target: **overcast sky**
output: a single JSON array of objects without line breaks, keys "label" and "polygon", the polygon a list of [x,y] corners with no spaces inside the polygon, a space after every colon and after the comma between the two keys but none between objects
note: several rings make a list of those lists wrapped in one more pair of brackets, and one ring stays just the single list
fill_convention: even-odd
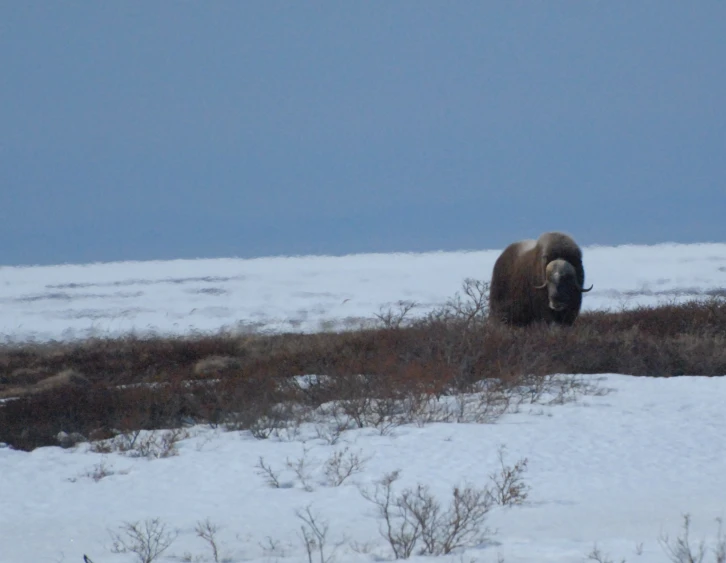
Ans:
[{"label": "overcast sky", "polygon": [[534,238],[546,230],[567,230],[582,244],[726,241],[726,1],[582,1],[274,1],[150,2],[30,1],[0,2],[0,264],[48,264],[118,260],[501,248],[515,239]]}]

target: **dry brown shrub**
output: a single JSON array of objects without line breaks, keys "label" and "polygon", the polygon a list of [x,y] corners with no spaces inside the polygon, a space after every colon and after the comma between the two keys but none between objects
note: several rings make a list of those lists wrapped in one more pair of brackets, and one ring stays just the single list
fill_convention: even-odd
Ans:
[{"label": "dry brown shrub", "polygon": [[14,369],[11,373],[3,376],[0,382],[18,385],[28,385],[36,383],[44,378],[48,376],[48,372],[44,369],[40,367],[26,367]]},{"label": "dry brown shrub", "polygon": [[85,387],[90,385],[90,381],[77,371],[71,368],[64,370],[53,376],[41,380],[36,383],[34,387],[34,391],[46,391],[63,387]]},{"label": "dry brown shrub", "polygon": [[223,374],[223,373],[240,367],[240,361],[238,358],[231,356],[225,356],[213,355],[215,356],[210,356],[196,362],[193,369],[194,375],[199,376],[214,376]]},{"label": "dry brown shrub", "polygon": [[[572,327],[534,325],[526,328],[512,328],[488,322],[481,305],[484,286],[470,285],[472,303],[457,299],[423,317],[381,328],[311,334],[235,335],[224,333],[173,338],[106,338],[68,344],[7,344],[0,347],[0,396],[22,396],[44,377],[70,369],[85,375],[87,386],[70,385],[57,389],[39,389],[37,393],[0,404],[0,440],[22,449],[53,444],[58,431],[105,435],[113,428],[124,431],[174,427],[185,422],[229,423],[238,428],[251,428],[261,420],[290,415],[278,406],[284,402],[312,409],[332,401],[342,401],[352,418],[362,421],[364,416],[388,421],[403,400],[411,416],[428,403],[446,394],[472,391],[483,380],[495,382],[498,403],[515,388],[541,389],[550,374],[592,374],[613,372],[643,376],[726,375],[726,299],[720,298],[615,312],[584,312]],[[322,375],[303,388],[294,381],[293,375]]]}]

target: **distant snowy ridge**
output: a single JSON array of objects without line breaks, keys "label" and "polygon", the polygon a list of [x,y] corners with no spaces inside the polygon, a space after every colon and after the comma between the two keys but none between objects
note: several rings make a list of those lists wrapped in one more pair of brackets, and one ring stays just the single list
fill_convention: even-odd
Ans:
[{"label": "distant snowy ridge", "polygon": [[[133,333],[181,334],[216,331],[223,328],[236,330],[313,331],[355,327],[382,309],[403,299],[419,303],[418,314],[442,304],[459,290],[465,277],[488,280],[500,250],[474,251],[254,258],[248,259],[226,258],[0,268],[0,338],[10,341],[68,339]],[[653,305],[666,300],[682,300],[722,293],[726,287],[726,243],[686,244],[667,243],[655,245],[592,246],[583,248],[587,282],[595,285],[583,302],[583,310]]]}]

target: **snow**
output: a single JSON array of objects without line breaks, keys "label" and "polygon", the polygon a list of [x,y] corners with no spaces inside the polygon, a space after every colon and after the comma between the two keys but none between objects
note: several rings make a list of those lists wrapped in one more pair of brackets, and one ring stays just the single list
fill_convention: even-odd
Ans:
[{"label": "snow", "polygon": [[[462,252],[436,252],[417,254],[376,254],[335,257],[281,257],[250,259],[212,259],[136,262],[40,267],[5,267],[0,270],[0,340],[67,339],[112,335],[126,332],[170,334],[248,329],[312,331],[350,327],[401,300],[418,302],[417,313],[422,314],[456,294],[465,278],[488,279],[500,250]],[[669,299],[681,300],[726,287],[726,244],[661,245],[649,246],[589,247],[583,249],[587,283],[595,286],[583,302],[583,310],[654,304]]]},{"label": "snow", "polygon": [[[370,487],[387,472],[401,470],[395,490],[423,483],[446,505],[453,486],[467,482],[484,487],[498,467],[497,449],[504,444],[507,463],[528,458],[525,480],[532,490],[522,506],[494,507],[486,522],[494,532],[487,543],[444,557],[440,561],[583,562],[595,544],[613,559],[652,563],[668,560],[657,540],[665,532],[674,539],[681,531],[682,513],[692,514],[691,539],[712,541],[717,530],[716,518],[726,516],[726,458],[723,446],[726,433],[726,378],[685,377],[643,378],[609,374],[583,377],[610,392],[584,395],[571,403],[523,405],[489,424],[447,423],[399,426],[384,436],[372,428],[345,431],[335,446],[320,439],[311,425],[263,441],[248,433],[194,426],[179,444],[179,455],[161,459],[134,458],[119,453],[93,454],[86,443],[70,449],[47,447],[27,453],[0,447],[0,562],[81,562],[85,553],[96,563],[131,562],[133,555],[111,553],[110,533],[125,522],[157,518],[180,534],[159,561],[212,556],[206,544],[193,532],[197,522],[207,519],[220,527],[218,540],[222,556],[234,562],[307,561],[295,512],[309,505],[318,518],[329,523],[328,546],[344,540],[334,561],[369,562],[390,559],[391,551],[379,533],[375,507],[363,498],[358,487]],[[499,251],[326,257],[197,260],[0,269],[1,329],[6,340],[77,338],[90,334],[109,335],[131,330],[182,334],[193,330],[242,329],[250,319],[266,330],[317,330],[321,325],[342,327],[346,318],[366,317],[403,298],[421,303],[421,310],[443,302],[459,290],[464,277],[487,279]],[[681,245],[668,245],[584,248],[587,281],[596,287],[584,298],[584,309],[627,307],[705,295],[726,287],[726,244]],[[365,460],[362,470],[337,487],[324,483],[323,463],[345,446]],[[306,447],[312,491],[306,491],[285,462],[302,458]],[[256,467],[260,457],[280,475],[282,488],[271,488]],[[87,476],[102,463],[112,473],[97,481]],[[367,554],[351,550],[353,542],[370,547]],[[272,552],[263,548],[269,538],[279,546]],[[411,561],[432,561],[417,555]]]}]

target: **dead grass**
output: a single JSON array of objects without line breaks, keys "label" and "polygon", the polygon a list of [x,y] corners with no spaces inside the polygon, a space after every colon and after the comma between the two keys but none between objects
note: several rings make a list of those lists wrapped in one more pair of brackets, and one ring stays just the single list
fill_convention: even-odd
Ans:
[{"label": "dead grass", "polygon": [[[614,372],[641,376],[726,375],[726,299],[715,297],[708,300],[623,311],[584,313],[571,328],[538,326],[516,329],[488,323],[483,302],[486,286],[469,280],[462,296],[424,317],[411,320],[394,313],[379,318],[381,327],[343,332],[268,334],[237,336],[225,333],[181,338],[121,338],[91,339],[78,343],[17,344],[0,346],[0,398],[19,397],[0,404],[0,441],[22,450],[55,444],[58,431],[78,432],[91,439],[108,438],[120,432],[180,427],[185,422],[202,422],[251,429],[262,418],[289,417],[292,413],[279,405],[301,405],[310,410],[334,401],[356,425],[371,425],[371,417],[379,416],[382,425],[402,400],[413,410],[440,396],[469,391],[483,380],[501,392],[516,387],[536,388],[545,375],[569,373],[589,374]],[[40,382],[61,373],[83,374],[82,384],[45,386]],[[309,374],[324,375],[300,386],[293,376]]]}]

